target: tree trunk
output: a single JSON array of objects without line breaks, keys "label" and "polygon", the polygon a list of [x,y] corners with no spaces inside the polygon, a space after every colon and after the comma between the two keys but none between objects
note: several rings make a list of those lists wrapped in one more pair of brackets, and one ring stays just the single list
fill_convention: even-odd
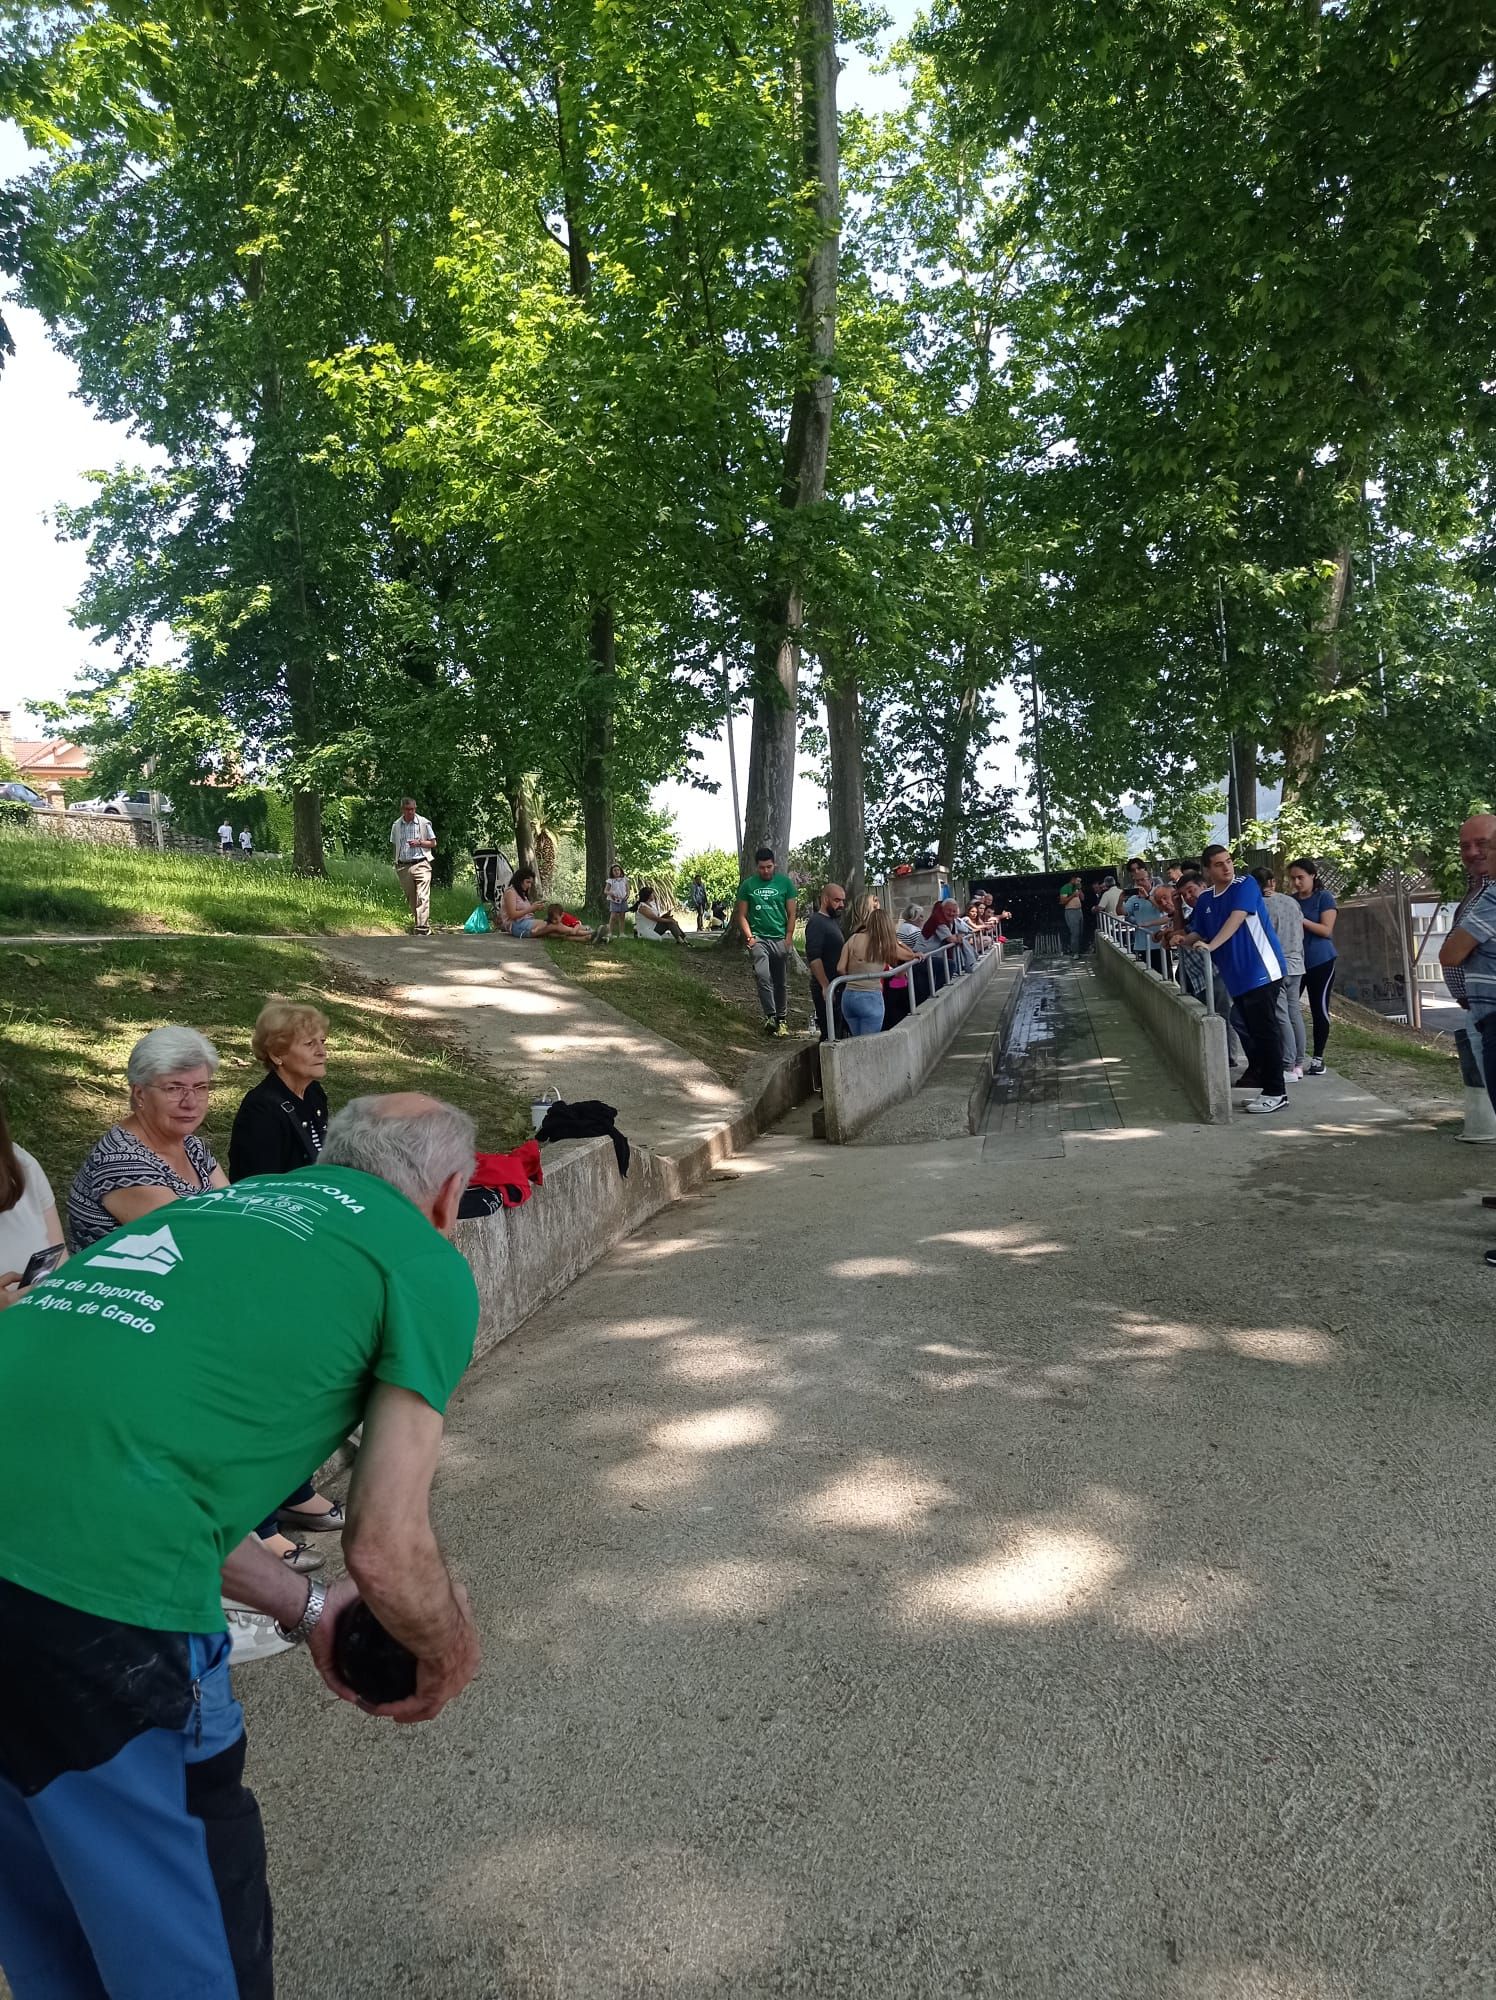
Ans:
[{"label": "tree trunk", "polygon": [[1242,826],[1259,818],[1258,747],[1255,738],[1245,733],[1237,733],[1230,738],[1228,777],[1228,839],[1234,842],[1240,837]]},{"label": "tree trunk", "polygon": [[538,868],[533,817],[531,812],[528,795],[523,779],[512,779],[506,786],[506,798],[513,818],[516,853],[514,866],[516,872],[525,867]]},{"label": "tree trunk", "polygon": [[938,858],[944,869],[953,874],[955,870],[955,851],[963,817],[967,783],[967,761],[977,719],[978,693],[976,686],[969,684],[961,689],[955,718],[947,740],[941,814],[937,850]]},{"label": "tree trunk", "polygon": [[[833,399],[837,270],[839,249],[839,165],[836,84],[837,73],[835,0],[799,0],[800,125],[803,167],[812,195],[814,238],[803,263],[798,309],[798,336],[806,357],[806,377],[795,391],[784,450],[780,506],[788,514],[823,501]],[[798,722],[797,702],[804,605],[798,557],[787,557],[783,582],[763,609],[754,650],[754,699],[743,847],[748,860],[759,845],[770,845],[781,859],[788,853]]]},{"label": "tree trunk", "polygon": [[866,814],[860,697],[855,679],[851,679],[839,690],[828,685],[825,696],[829,746],[829,877],[844,886],[851,900],[866,887]]},{"label": "tree trunk", "polygon": [[322,824],[322,803],[320,791],[299,788],[293,794],[293,872],[298,875],[321,877],[326,872]]},{"label": "tree trunk", "polygon": [[614,624],[611,606],[601,602],[594,606],[589,635],[593,672],[584,707],[580,789],[585,855],[585,902],[587,909],[602,912],[605,907],[605,884],[613,846],[611,803],[608,789],[613,743],[614,676],[616,661]]},{"label": "tree trunk", "polygon": [[[1316,678],[1319,694],[1328,696],[1338,688],[1341,678],[1340,631],[1351,578],[1351,548],[1343,543],[1334,551],[1332,572],[1326,586],[1323,608],[1311,627],[1317,654]],[[1308,715],[1290,723],[1284,730],[1281,745],[1284,758],[1283,803],[1304,806],[1312,775],[1324,748],[1323,708],[1317,707]]]}]

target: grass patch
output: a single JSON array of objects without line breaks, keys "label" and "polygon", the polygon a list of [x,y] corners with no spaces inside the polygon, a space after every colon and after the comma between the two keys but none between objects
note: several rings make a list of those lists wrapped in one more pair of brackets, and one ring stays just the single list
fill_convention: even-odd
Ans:
[{"label": "grass patch", "polygon": [[530,1133],[528,1098],[462,1048],[415,1024],[307,946],[283,941],[163,941],[146,944],[43,945],[0,949],[7,998],[0,1005],[0,1083],[15,1138],[40,1160],[62,1202],[79,1163],[97,1138],[128,1109],[124,1071],[129,1049],[146,1029],[170,1021],[191,1025],[210,1037],[223,1057],[203,1132],[216,1156],[225,1163],[229,1131],[240,1097],[262,1074],[250,1055],[249,1033],[259,1009],[272,992],[315,1001],[332,1019],[328,1091],[333,1107],[360,1093],[396,1089],[424,1089],[472,1113],[483,1148],[502,1149]]},{"label": "grass patch", "polygon": [[[283,857],[256,857],[246,861],[210,855],[175,854],[24,833],[0,832],[0,934],[27,935],[49,932],[223,932],[239,935],[291,932],[319,935],[361,932],[400,932],[410,920],[393,868],[365,856],[330,861],[326,878],[298,878]],[[461,925],[474,905],[470,883],[432,893],[432,923]]]},{"label": "grass patch", "polygon": [[727,1083],[735,1085],[766,1047],[746,954],[731,948],[687,947],[619,939],[602,949],[580,948],[562,941],[542,940],[556,968],[576,984],[678,1046]]},{"label": "grass patch", "polygon": [[1333,1063],[1336,1054],[1346,1050],[1389,1057],[1453,1077],[1458,1074],[1458,1059],[1451,1048],[1442,1049],[1392,1033],[1381,1033],[1336,1017],[1333,1024],[1331,1047],[1326,1057]]}]

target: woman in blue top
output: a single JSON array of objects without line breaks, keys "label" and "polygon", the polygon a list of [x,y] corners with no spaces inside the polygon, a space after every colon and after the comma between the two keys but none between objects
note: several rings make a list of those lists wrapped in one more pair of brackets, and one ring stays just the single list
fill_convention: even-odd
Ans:
[{"label": "woman in blue top", "polygon": [[1317,861],[1305,856],[1291,863],[1287,873],[1291,892],[1304,917],[1304,969],[1300,977],[1300,991],[1307,991],[1312,1022],[1313,1056],[1305,1065],[1306,1076],[1322,1075],[1325,1070],[1324,1055],[1330,1029],[1329,1001],[1338,955],[1332,938],[1338,913],[1334,896],[1319,885]]}]

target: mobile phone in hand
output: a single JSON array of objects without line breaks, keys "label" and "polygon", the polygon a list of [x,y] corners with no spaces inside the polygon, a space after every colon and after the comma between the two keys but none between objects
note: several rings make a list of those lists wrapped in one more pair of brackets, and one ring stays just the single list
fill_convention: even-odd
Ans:
[{"label": "mobile phone in hand", "polygon": [[65,1255],[65,1244],[58,1243],[35,1252],[28,1262],[21,1276],[19,1288],[24,1289],[34,1284],[54,1270]]}]

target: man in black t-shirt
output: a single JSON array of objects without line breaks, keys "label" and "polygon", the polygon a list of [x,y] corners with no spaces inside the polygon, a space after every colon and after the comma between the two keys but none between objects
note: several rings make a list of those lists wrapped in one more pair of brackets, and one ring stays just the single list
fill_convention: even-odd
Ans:
[{"label": "man in black t-shirt", "polygon": [[837,976],[837,970],[845,942],[839,919],[846,903],[846,892],[838,883],[828,883],[823,890],[817,910],[806,920],[805,949],[811,977],[811,998],[814,1017],[822,1038],[827,1037],[826,995],[829,985]]}]

